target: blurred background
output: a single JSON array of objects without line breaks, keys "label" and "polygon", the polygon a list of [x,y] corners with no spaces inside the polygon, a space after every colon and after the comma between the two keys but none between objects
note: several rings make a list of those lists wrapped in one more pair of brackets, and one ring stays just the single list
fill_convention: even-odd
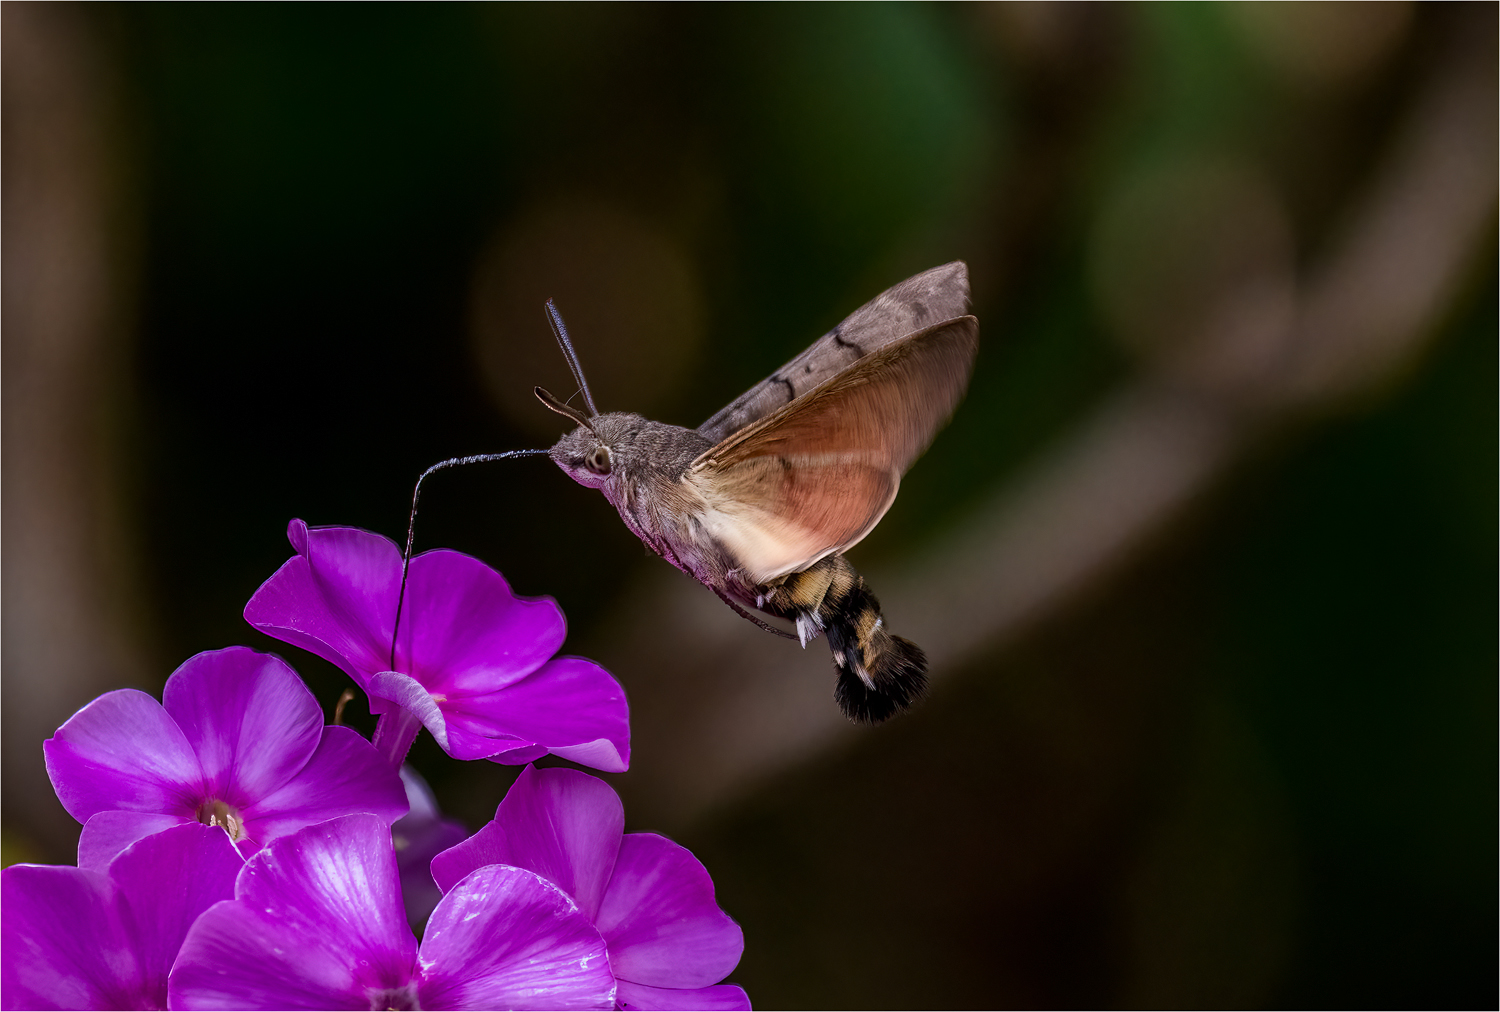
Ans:
[{"label": "blurred background", "polygon": [[[530,389],[572,390],[540,305],[558,300],[601,405],[693,427],[889,284],[953,258],[969,262],[983,348],[969,396],[874,534],[852,552],[897,630],[928,649],[935,685],[921,710],[872,730],[841,721],[826,651],[766,636],[640,547],[605,501],[536,459],[447,472],[427,485],[417,546],[466,550],[502,570],[520,593],[555,596],[571,619],[568,650],[600,659],[632,698],[634,767],[618,777],[630,829],[667,832],[703,859],[747,941],[735,976],[759,1007],[1494,1007],[1497,999],[1496,7],[1492,4],[128,5],[6,4],[3,9],[4,860],[72,861],[78,828],[51,795],[39,744],[88,698],[125,685],[154,692],[191,653],[241,642],[289,656],[330,711],[348,680],[330,665],[253,632],[239,616],[252,591],[288,557],[287,521],[356,525],[400,537],[415,474],[452,455],[549,445],[563,430]],[[446,759],[425,735],[412,755],[446,809],[476,828],[489,818],[517,770]]]}]

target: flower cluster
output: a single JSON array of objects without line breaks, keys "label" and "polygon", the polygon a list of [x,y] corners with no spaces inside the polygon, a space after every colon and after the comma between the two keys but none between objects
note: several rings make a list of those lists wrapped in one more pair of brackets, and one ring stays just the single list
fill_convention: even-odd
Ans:
[{"label": "flower cluster", "polygon": [[424,726],[450,756],[524,766],[548,754],[611,773],[629,763],[628,713],[622,688],[607,671],[588,659],[555,656],[565,637],[564,617],[554,601],[518,598],[498,573],[474,558],[446,550],[413,557],[402,593],[402,558],[392,541],[350,528],[311,528],[295,520],[288,531],[296,554],[254,594],[244,613],[251,626],[333,661],[362,688],[379,718],[371,741],[343,726],[324,726],[319,703],[281,658],[237,646],[196,655],[169,677],[161,701],[131,688],[105,693],[70,718],[44,746],[47,768],[62,805],[82,823],[77,866],[15,865],[0,874],[0,1003],[4,1008],[749,1009],[743,990],[721,982],[743,950],[740,929],[717,906],[708,872],[686,850],[655,834],[625,833],[621,802],[607,783],[575,769],[525,767],[489,823],[473,835],[440,813],[423,779],[403,761]]}]

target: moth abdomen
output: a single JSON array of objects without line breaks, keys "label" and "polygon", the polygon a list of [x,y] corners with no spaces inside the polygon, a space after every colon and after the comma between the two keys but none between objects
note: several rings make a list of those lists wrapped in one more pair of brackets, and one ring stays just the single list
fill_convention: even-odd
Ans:
[{"label": "moth abdomen", "polygon": [[840,602],[826,601],[823,618],[838,674],[835,697],[846,717],[858,723],[878,723],[905,711],[925,693],[927,664],[924,652],[909,640],[891,635],[885,628],[878,601],[856,573],[856,583]]},{"label": "moth abdomen", "polygon": [[841,554],[835,553],[820,560],[807,570],[783,577],[770,593],[765,610],[795,619],[804,644],[820,632],[826,632],[838,676],[834,696],[847,718],[858,723],[878,723],[906,710],[925,693],[927,664],[924,652],[915,644],[886,630],[879,602],[860,575]]},{"label": "moth abdomen", "polygon": [[[835,699],[846,717],[857,723],[879,723],[907,710],[925,694],[927,660],[921,648],[907,639],[887,634],[878,651],[864,661],[865,672],[869,677],[868,682],[847,663],[841,666],[835,688]],[[834,646],[836,633],[831,626],[829,630],[830,645]]]}]

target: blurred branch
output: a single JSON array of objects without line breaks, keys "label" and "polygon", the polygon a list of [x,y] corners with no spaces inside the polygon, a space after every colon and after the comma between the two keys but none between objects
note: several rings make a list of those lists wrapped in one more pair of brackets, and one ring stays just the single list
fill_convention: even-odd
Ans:
[{"label": "blurred branch", "polygon": [[70,853],[79,828],[57,803],[43,767],[40,742],[91,696],[139,681],[144,667],[134,639],[130,569],[113,451],[120,436],[126,360],[118,326],[119,266],[111,256],[117,212],[106,124],[109,92],[102,55],[94,45],[85,10],[74,5],[7,4],[0,8],[4,62],[3,324],[4,460],[3,646],[5,809],[8,827],[39,832],[57,859]]},{"label": "blurred branch", "polygon": [[1437,77],[1419,98],[1390,158],[1355,215],[1344,246],[1312,277],[1297,321],[1292,359],[1266,392],[1269,404],[1302,402],[1313,406],[1377,385],[1417,354],[1442,318],[1462,281],[1480,240],[1489,234],[1496,197],[1496,67],[1491,25],[1481,24],[1479,31],[1459,41]]},{"label": "blurred branch", "polygon": [[[869,575],[895,627],[928,649],[936,689],[968,660],[1005,643],[1109,573],[1198,497],[1259,434],[1297,414],[1324,409],[1386,381],[1434,335],[1490,229],[1496,200],[1496,72],[1491,35],[1481,31],[1455,41],[1392,139],[1391,150],[1364,197],[1353,205],[1345,238],[1302,280],[1289,313],[1261,314],[1270,323],[1252,339],[1260,353],[1245,357],[1243,320],[1224,316],[1193,344],[1240,367],[1142,375],[1121,389],[1022,479],[999,491],[955,530],[905,565]],[[723,805],[756,781],[866,731],[846,725],[829,697],[833,674],[821,646],[798,652],[740,621],[698,586],[662,569],[631,596],[597,651],[649,659],[650,676],[628,681],[634,707],[635,765],[624,784],[637,823],[673,831],[711,806]]]}]

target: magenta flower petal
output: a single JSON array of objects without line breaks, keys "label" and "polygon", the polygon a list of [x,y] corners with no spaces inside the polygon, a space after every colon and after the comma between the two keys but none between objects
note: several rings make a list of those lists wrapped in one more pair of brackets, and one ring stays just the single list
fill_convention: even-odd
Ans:
[{"label": "magenta flower petal", "polygon": [[124,689],[103,694],[74,714],[43,746],[48,772],[63,808],[82,823],[103,810],[130,810],[160,813],[177,812],[189,817],[199,800],[190,793],[203,781],[202,769],[184,733],[154,698],[138,690]]},{"label": "magenta flower petal", "polygon": [[444,893],[477,868],[492,864],[507,864],[533,871],[565,890],[589,918],[595,918],[614,867],[624,825],[623,809],[617,794],[604,782],[577,771],[560,768],[539,770],[532,766],[525,769],[499,805],[495,819],[468,840],[434,858],[431,872]]},{"label": "magenta flower petal", "polygon": [[234,899],[213,905],[189,930],[168,983],[172,1008],[611,1008],[615,985],[602,937],[567,895],[532,872],[503,866],[481,868],[442,899],[432,916],[420,954],[403,912],[397,882],[397,864],[387,825],[374,816],[354,815],[307,828],[274,843],[251,859],[236,879]]},{"label": "magenta flower petal", "polygon": [[618,982],[617,1008],[625,1010],[704,1010],[708,1012],[748,1012],[751,1008],[748,996],[742,988],[734,985],[718,985],[695,989],[655,988],[622,980]]},{"label": "magenta flower petal", "polygon": [[421,952],[422,978],[417,989],[423,1009],[613,1009],[616,985],[602,938],[576,904],[557,887],[526,870],[494,864],[474,872],[443,898],[429,921]]},{"label": "magenta flower petal", "polygon": [[[446,693],[493,691],[535,669],[561,646],[566,627],[560,610],[551,599],[517,599],[501,575],[477,559],[447,549],[416,555],[411,561],[395,666],[435,691]],[[354,528],[312,528],[293,520],[288,534],[298,553],[255,593],[245,610],[246,620],[263,631],[309,650],[339,665],[363,686],[371,675],[391,668],[390,644],[400,586],[400,551],[392,540]]]},{"label": "magenta flower petal", "polygon": [[612,970],[620,986],[617,1001],[645,1008],[748,1008],[748,1001],[740,988],[713,986],[736,966],[744,946],[740,928],[717,907],[709,874],[687,850],[655,834],[623,834],[623,813],[616,793],[601,780],[573,770],[528,768],[521,774],[497,810],[496,817],[472,837],[432,859],[432,877],[449,895],[483,868],[499,864],[529,869],[570,894],[606,941]]},{"label": "magenta flower petal", "polygon": [[173,827],[198,823],[194,820],[182,816],[125,811],[108,811],[94,815],[83,826],[78,846],[78,867],[103,871],[114,858],[136,841]]},{"label": "magenta flower petal", "polygon": [[410,676],[394,671],[383,671],[370,676],[367,685],[367,691],[371,699],[371,712],[386,712],[389,707],[378,707],[376,701],[380,700],[396,704],[416,716],[445,750],[452,753],[447,722],[442,709],[427,688]]},{"label": "magenta flower petal", "polygon": [[338,726],[323,727],[316,751],[294,778],[244,810],[248,837],[261,843],[284,836],[308,825],[351,814],[366,813],[377,815],[389,825],[408,811],[406,793],[399,778],[393,775],[389,765],[364,738],[349,728]]},{"label": "magenta flower petal", "polygon": [[160,1009],[166,1000],[168,974],[193,923],[207,908],[232,896],[236,879],[246,862],[222,828],[192,824],[174,828],[142,840],[121,853],[109,867],[108,874],[126,903],[128,912],[122,920],[140,956],[140,965],[150,973],[151,987]]},{"label": "magenta flower petal", "polygon": [[554,655],[566,637],[566,626],[562,612],[554,600],[518,598],[500,574],[479,560],[451,550],[435,550],[411,559],[407,597],[397,658],[413,676],[436,692],[451,696],[493,692],[530,673]]},{"label": "magenta flower petal", "polygon": [[61,866],[14,865],[0,873],[0,906],[3,910],[3,969],[0,973],[0,1003],[7,1009],[72,1009],[145,1008],[149,999],[140,993],[142,972],[120,924],[110,884],[105,874]]},{"label": "magenta flower petal", "polygon": [[[398,705],[415,715],[453,757],[521,764],[550,752],[606,770],[620,771],[628,767],[628,708],[620,685],[603,669],[583,659],[549,659],[567,634],[563,615],[553,600],[517,598],[501,575],[477,559],[449,550],[429,551],[411,560],[396,651],[390,647],[400,586],[401,556],[394,543],[376,534],[345,528],[308,528],[298,520],[288,529],[296,554],[258,590],[244,610],[246,619],[258,629],[320,654],[350,673],[369,697],[372,712],[389,717]],[[393,753],[407,743],[400,735],[388,739]]]},{"label": "magenta flower petal", "polygon": [[467,839],[441,852],[432,859],[430,870],[436,884],[441,892],[445,893],[453,888],[470,873],[490,864],[509,863],[510,849],[507,845],[504,830],[493,820]]},{"label": "magenta flower petal", "polygon": [[104,872],[64,867],[17,865],[3,871],[3,969],[0,973],[0,1005],[8,1009],[165,1009],[168,973],[191,923],[212,904],[232,895],[234,878],[243,863],[223,830],[194,824],[180,826],[145,839],[126,850]]},{"label": "magenta flower petal", "polygon": [[419,933],[442,896],[430,870],[431,862],[436,855],[464,841],[469,835],[466,826],[456,820],[443,818],[430,789],[423,778],[410,765],[403,765],[400,774],[410,809],[409,813],[394,823],[391,828],[401,881],[402,892],[409,925]]},{"label": "magenta flower petal", "polygon": [[622,688],[604,668],[584,658],[562,657],[550,661],[529,676],[507,687],[503,692],[449,699],[444,705],[451,730],[484,737],[512,736],[520,741],[542,743],[551,753],[613,773],[628,769],[629,749],[628,705]]},{"label": "magenta flower petal", "polygon": [[322,710],[299,676],[281,658],[239,646],[199,654],[188,660],[167,680],[161,706],[176,721],[201,763],[208,793],[240,806],[281,786],[301,770],[318,746],[323,724]]},{"label": "magenta flower petal", "polygon": [[301,520],[293,520],[287,533],[297,553],[255,592],[243,613],[249,623],[262,631],[315,653],[342,668],[364,689],[368,675],[389,668],[391,635],[400,580],[400,552],[392,541],[369,532],[341,527],[310,529]]},{"label": "magenta flower petal", "polygon": [[[545,746],[529,743],[509,742],[510,747],[503,751],[486,757],[493,762],[509,765],[524,765],[535,761],[550,753]],[[579,762],[587,763],[586,759]]]},{"label": "magenta flower petal", "polygon": [[616,976],[636,983],[665,988],[700,988],[716,983],[734,969],[744,948],[741,929],[717,907],[710,875],[690,852],[661,836],[643,833],[624,836],[612,876],[595,922],[607,941]]},{"label": "magenta flower petal", "polygon": [[237,842],[249,848],[309,824],[356,812],[371,812],[392,821],[405,812],[404,792],[395,771],[361,737],[343,728],[323,730],[317,703],[284,661],[240,647],[198,654],[170,677],[164,694],[170,711],[141,692],[122,690],[99,697],[70,718],[44,746],[50,776],[66,808],[82,822],[110,812],[80,838],[83,866],[100,867],[112,857],[110,847],[120,848],[175,821],[211,822],[228,827]]},{"label": "magenta flower petal", "polygon": [[417,945],[403,915],[395,860],[386,823],[371,815],[353,815],[305,828],[257,853],[238,876],[234,900],[215,905],[199,918],[187,936],[170,979],[170,998],[173,1008],[262,1008],[317,1009],[389,1007],[373,1001],[402,994],[411,984]]},{"label": "magenta flower petal", "polygon": [[450,723],[445,720],[446,738],[439,741],[452,758],[466,761],[480,759],[496,759],[500,756],[523,752],[533,759],[548,753],[545,746],[504,733],[484,734],[482,730],[490,730],[486,725],[480,725],[481,731],[474,730],[474,724],[461,713],[454,713],[449,710],[444,714],[455,719]]}]

